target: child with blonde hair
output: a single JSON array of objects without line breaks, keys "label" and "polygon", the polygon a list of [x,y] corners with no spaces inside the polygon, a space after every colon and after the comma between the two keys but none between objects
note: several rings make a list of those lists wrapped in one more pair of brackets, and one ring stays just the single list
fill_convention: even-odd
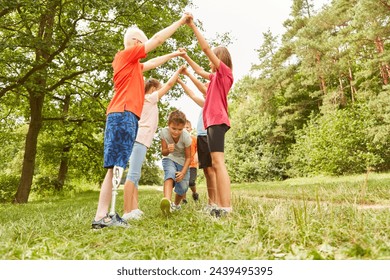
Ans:
[{"label": "child with blonde hair", "polygon": [[[140,60],[146,57],[147,53],[155,49],[167,40],[179,27],[187,22],[193,16],[188,13],[184,13],[180,20],[173,23],[164,29],[158,32],[149,41],[143,31],[134,27],[130,27],[126,32],[124,36],[124,50],[117,52],[112,63],[113,71],[114,95],[109,104],[106,112],[107,116],[106,126],[104,140],[104,166],[107,170],[100,192],[96,213],[92,223],[92,229],[98,229],[115,226],[124,227],[128,227],[127,222],[122,219],[115,211],[116,196],[123,172],[131,155],[138,128],[138,121],[141,115],[145,96],[143,72],[155,68],[165,62],[170,58],[166,56],[157,58],[141,63]],[[111,208],[109,212],[110,201],[111,203]]]}]

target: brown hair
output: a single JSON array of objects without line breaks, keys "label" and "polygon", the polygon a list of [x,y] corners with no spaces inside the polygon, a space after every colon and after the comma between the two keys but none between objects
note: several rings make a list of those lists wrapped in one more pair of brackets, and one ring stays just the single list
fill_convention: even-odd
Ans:
[{"label": "brown hair", "polygon": [[146,80],[145,85],[145,93],[146,93],[153,87],[158,88],[160,86],[160,82],[156,79],[152,78],[150,78]]},{"label": "brown hair", "polygon": [[223,46],[218,46],[213,49],[214,54],[227,66],[232,70],[233,67],[232,62],[231,56],[227,48]]},{"label": "brown hair", "polygon": [[187,120],[185,114],[179,110],[177,110],[170,113],[168,119],[168,125],[172,123],[178,124],[182,124],[185,125]]}]

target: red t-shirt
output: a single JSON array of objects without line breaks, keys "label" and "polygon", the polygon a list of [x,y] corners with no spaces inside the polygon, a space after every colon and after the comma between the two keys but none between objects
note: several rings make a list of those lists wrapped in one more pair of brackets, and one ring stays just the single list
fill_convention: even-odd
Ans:
[{"label": "red t-shirt", "polygon": [[228,116],[228,105],[227,96],[230,89],[233,83],[233,77],[232,70],[228,67],[221,61],[219,68],[216,73],[210,74],[210,83],[207,89],[206,98],[203,110],[203,116],[204,126],[206,129],[210,126],[215,125],[225,124],[230,127],[230,122]]},{"label": "red t-shirt", "polygon": [[137,45],[130,48],[118,52],[113,60],[112,65],[114,72],[113,80],[114,84],[114,95],[107,109],[106,113],[130,111],[140,118],[143,106],[145,93],[144,92],[143,63],[142,65],[139,60],[146,57],[144,45]]}]

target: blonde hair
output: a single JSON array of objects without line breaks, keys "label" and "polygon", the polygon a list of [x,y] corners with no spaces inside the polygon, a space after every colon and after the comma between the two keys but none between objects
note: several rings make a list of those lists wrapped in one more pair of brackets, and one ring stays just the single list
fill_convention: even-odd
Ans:
[{"label": "blonde hair", "polygon": [[226,47],[222,46],[218,46],[213,49],[214,54],[227,66],[232,70],[233,70],[232,67],[233,69],[232,61],[230,53]]},{"label": "blonde hair", "polygon": [[145,43],[148,39],[144,32],[136,26],[135,25],[130,27],[126,30],[124,37],[124,44],[125,48],[131,46],[131,43],[130,43],[133,38],[135,38],[143,43]]}]

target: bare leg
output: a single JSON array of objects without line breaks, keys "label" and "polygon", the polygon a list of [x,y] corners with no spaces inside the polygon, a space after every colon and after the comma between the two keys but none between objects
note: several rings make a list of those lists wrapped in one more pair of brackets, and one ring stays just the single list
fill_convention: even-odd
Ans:
[{"label": "bare leg", "polygon": [[216,204],[217,189],[216,184],[216,176],[213,168],[211,167],[205,167],[207,168],[203,168],[204,176],[205,174],[207,188],[208,196],[209,200],[208,198],[209,205]]},{"label": "bare leg", "polygon": [[99,198],[97,210],[95,217],[95,221],[97,221],[101,219],[107,215],[110,202],[112,194],[112,185],[113,169],[108,169],[104,180],[102,184],[100,193]]},{"label": "bare leg", "polygon": [[231,207],[231,199],[230,180],[224,160],[224,152],[211,152],[213,167],[216,176],[217,190],[217,205],[220,207]]},{"label": "bare leg", "polygon": [[137,209],[139,208],[138,199],[138,188],[135,187],[134,192],[132,207],[131,211],[132,210]]},{"label": "bare leg", "polygon": [[[133,210],[138,208],[138,205],[133,205],[136,203],[138,204],[138,192],[136,188],[134,183],[128,180],[126,180],[124,187],[124,212],[125,214],[130,212]],[[136,206],[135,208],[133,207]]]},{"label": "bare leg", "polygon": [[175,194],[175,205],[179,205],[183,197],[184,196],[181,196],[177,194]]},{"label": "bare leg", "polygon": [[174,183],[173,179],[168,179],[164,181],[164,197],[171,201],[173,188],[173,183]]}]

